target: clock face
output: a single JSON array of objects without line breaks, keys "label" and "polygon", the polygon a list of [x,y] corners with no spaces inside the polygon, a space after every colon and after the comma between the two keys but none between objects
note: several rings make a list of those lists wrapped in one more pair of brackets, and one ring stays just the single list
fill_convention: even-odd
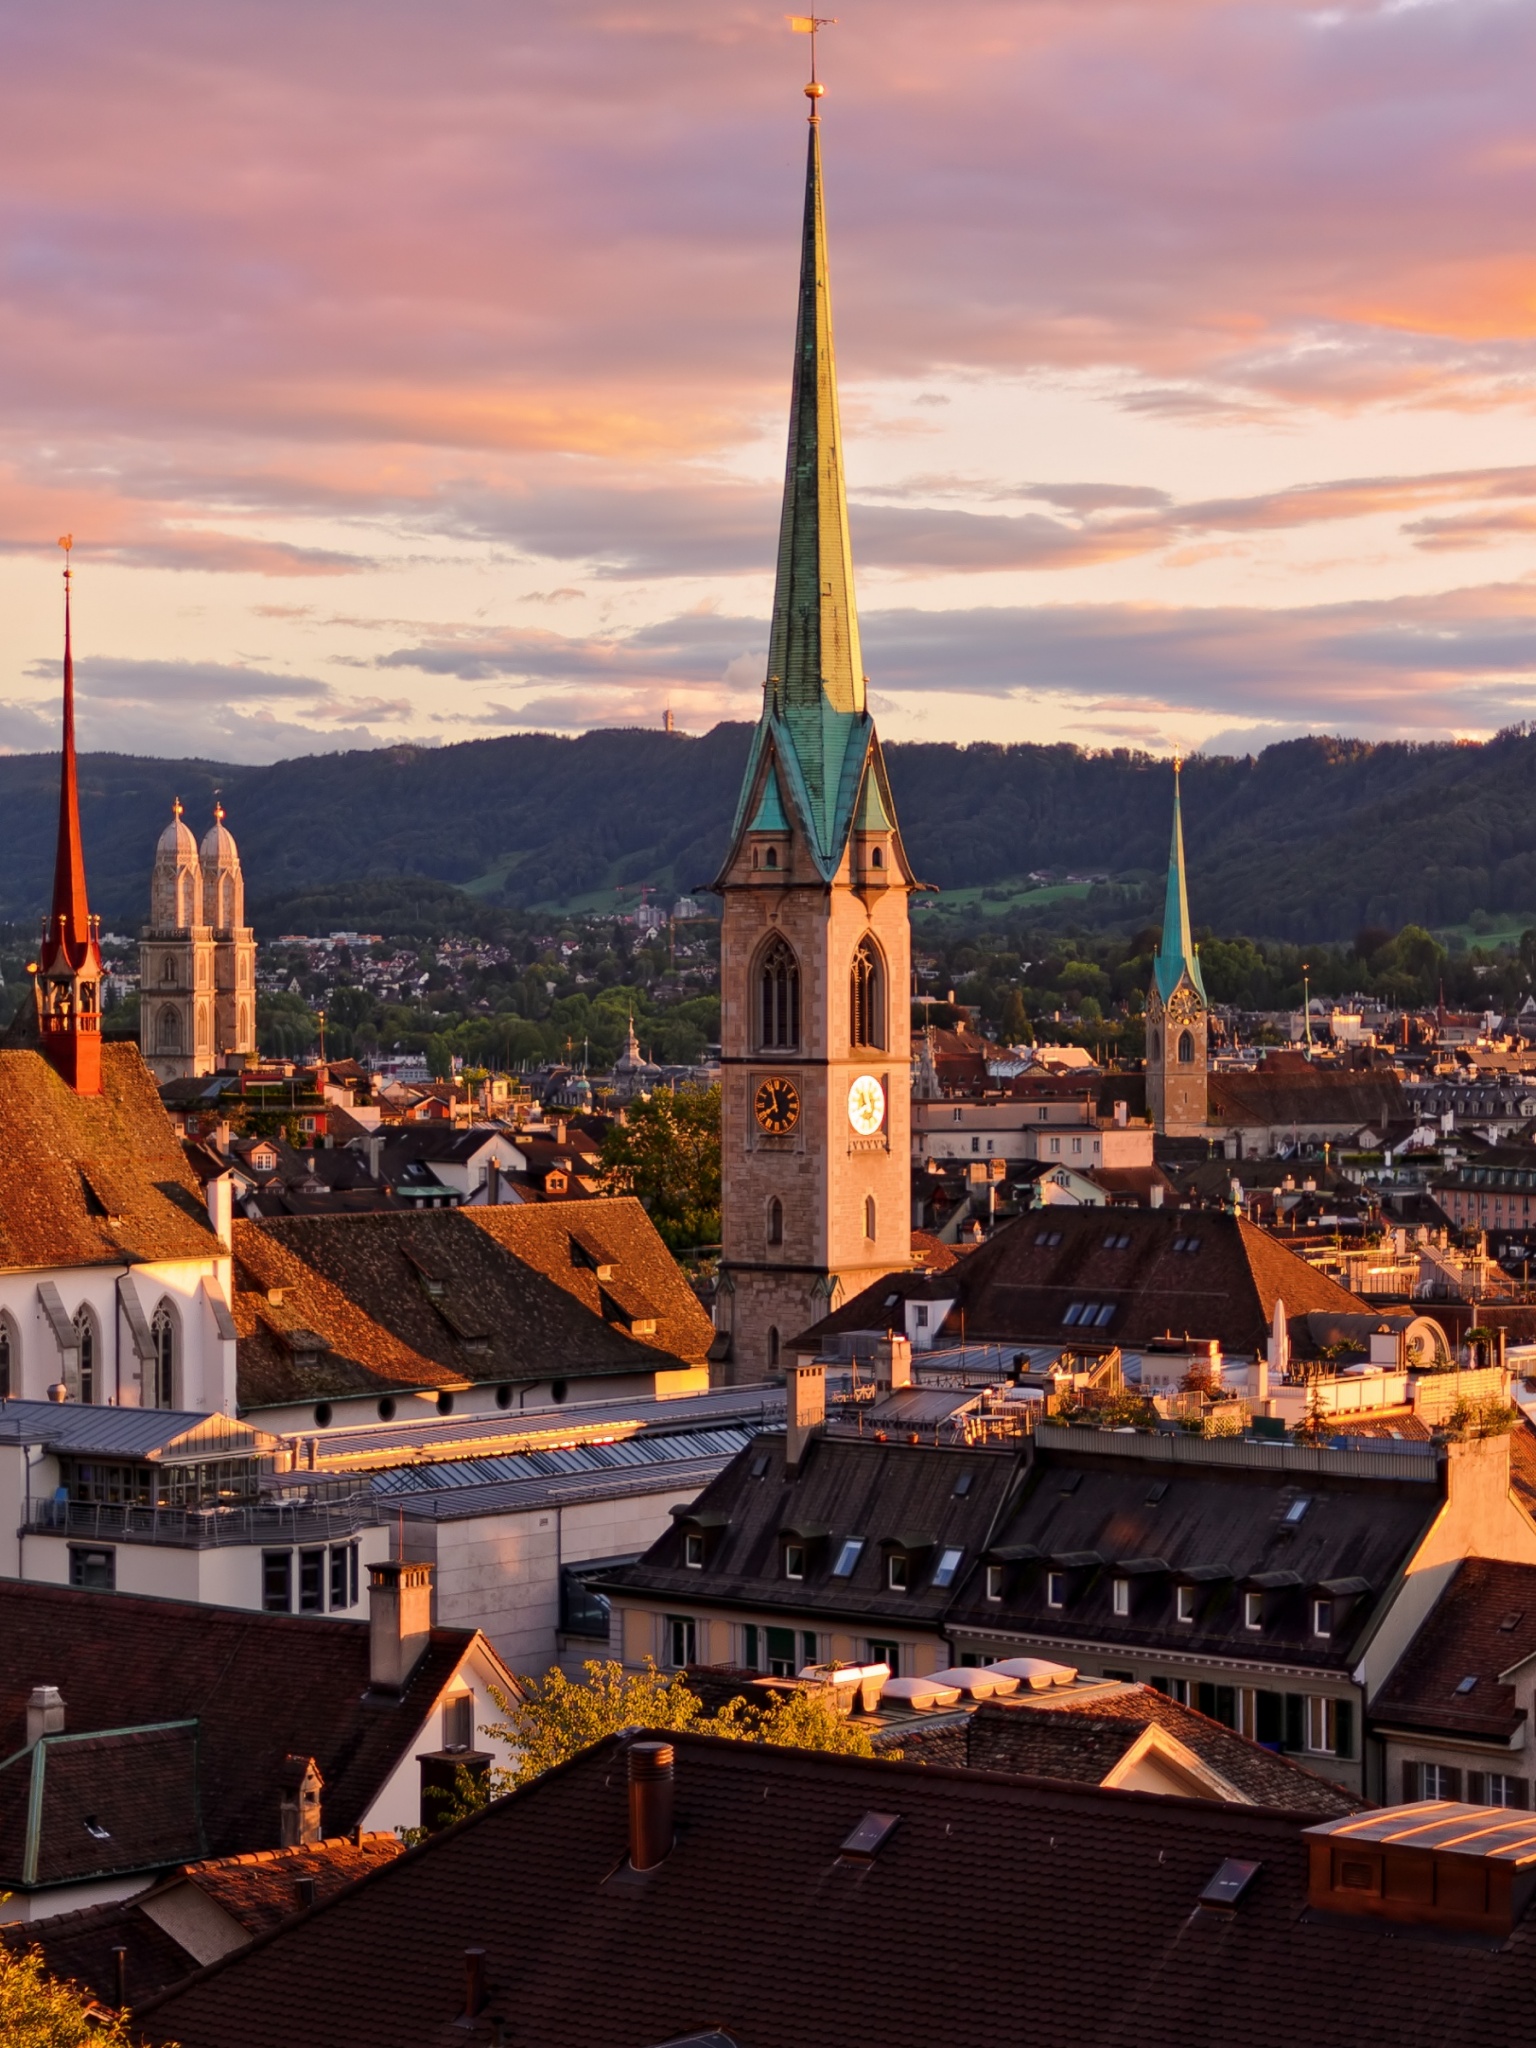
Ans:
[{"label": "clock face", "polygon": [[880,1081],[872,1075],[861,1075],[851,1084],[848,1100],[849,1120],[856,1134],[867,1137],[875,1135],[882,1127],[886,1111],[885,1093]]},{"label": "clock face", "polygon": [[791,1131],[798,1122],[801,1106],[799,1090],[788,1077],[773,1076],[763,1080],[754,1097],[754,1112],[761,1129],[770,1134],[780,1135]]}]

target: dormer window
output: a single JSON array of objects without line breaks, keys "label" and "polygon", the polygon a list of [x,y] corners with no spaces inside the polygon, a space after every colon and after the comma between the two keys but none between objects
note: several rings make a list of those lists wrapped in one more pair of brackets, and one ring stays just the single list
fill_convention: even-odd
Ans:
[{"label": "dormer window", "polygon": [[900,1551],[889,1554],[887,1561],[887,1585],[890,1590],[906,1592],[910,1585],[910,1562],[906,1554]]},{"label": "dormer window", "polygon": [[1312,1602],[1313,1622],[1313,1634],[1320,1638],[1331,1637],[1333,1630],[1334,1602],[1329,1598],[1318,1598]]},{"label": "dormer window", "polygon": [[805,1574],[806,1551],[803,1544],[791,1543],[784,1547],[784,1575],[787,1580],[804,1580]]},{"label": "dormer window", "polygon": [[702,1569],[705,1562],[705,1539],[701,1532],[687,1532],[684,1541],[684,1562],[686,1567],[692,1569]]},{"label": "dormer window", "polygon": [[1184,1584],[1177,1587],[1176,1602],[1176,1620],[1182,1624],[1193,1624],[1196,1619],[1197,1589],[1193,1584]]},{"label": "dormer window", "polygon": [[1262,1627],[1262,1616],[1263,1600],[1261,1592],[1249,1591],[1244,1594],[1244,1628],[1251,1631],[1259,1631]]}]

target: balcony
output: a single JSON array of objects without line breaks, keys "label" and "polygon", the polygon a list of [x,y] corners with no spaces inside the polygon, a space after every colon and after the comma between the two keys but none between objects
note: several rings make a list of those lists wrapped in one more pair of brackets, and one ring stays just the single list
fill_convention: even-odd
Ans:
[{"label": "balcony", "polygon": [[140,1543],[190,1549],[345,1541],[363,1528],[381,1525],[388,1510],[369,1494],[354,1494],[343,1500],[270,1502],[202,1509],[183,1509],[59,1501],[34,1502],[20,1532],[25,1535],[49,1535],[82,1541]]}]

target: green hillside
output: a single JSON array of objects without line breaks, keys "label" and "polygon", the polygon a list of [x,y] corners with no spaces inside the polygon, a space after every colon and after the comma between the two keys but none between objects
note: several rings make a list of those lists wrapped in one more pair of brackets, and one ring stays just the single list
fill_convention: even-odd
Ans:
[{"label": "green hillside", "polygon": [[[572,739],[535,735],[301,758],[260,768],[96,755],[82,759],[82,808],[92,895],[108,926],[132,931],[143,917],[153,845],[177,794],[200,832],[219,787],[240,843],[255,917],[350,883],[453,883],[488,904],[605,908],[633,900],[640,884],[684,891],[708,882],[724,846],[750,729],[727,723],[698,738],[646,730],[599,731]],[[1519,928],[1536,902],[1536,737],[1516,732],[1482,745],[1374,745],[1332,738],[1291,741],[1249,758],[1193,759],[1185,770],[1185,814],[1195,918],[1212,929],[1303,941],[1347,938],[1363,925]],[[1093,753],[1072,747],[911,744],[886,750],[907,842],[919,870],[975,918],[1050,910],[1105,924],[1138,916],[1155,903],[1167,846],[1170,776],[1166,763],[1123,750]],[[46,756],[0,757],[0,917],[32,919],[46,898],[55,826],[57,760]]]}]

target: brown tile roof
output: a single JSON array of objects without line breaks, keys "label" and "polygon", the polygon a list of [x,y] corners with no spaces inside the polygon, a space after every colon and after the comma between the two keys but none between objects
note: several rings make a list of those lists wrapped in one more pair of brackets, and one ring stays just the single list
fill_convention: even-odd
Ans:
[{"label": "brown tile roof", "polygon": [[195,1178],[143,1060],[132,1045],[108,1044],[102,1047],[103,1093],[93,1097],[76,1095],[36,1051],[0,1049],[0,1270],[185,1259],[210,1260],[222,1253]]},{"label": "brown tile roof", "polygon": [[[1461,1563],[1374,1700],[1372,1714],[1378,1725],[1419,1729],[1506,1742],[1526,1720],[1525,1709],[1517,1707],[1515,1685],[1502,1682],[1502,1674],[1536,1653],[1536,1566],[1469,1557]],[[1476,1681],[1468,1692],[1459,1689],[1468,1677]]]},{"label": "brown tile roof", "polygon": [[1365,1314],[1368,1306],[1254,1226],[1227,1214],[1163,1209],[1087,1210],[1055,1206],[1023,1215],[973,1251],[952,1271],[938,1276],[894,1274],[876,1282],[794,1341],[800,1347],[838,1332],[902,1326],[900,1308],[887,1302],[890,1295],[954,1299],[950,1320],[957,1332],[962,1311],[968,1336],[982,1342],[1050,1342],[1065,1336],[1064,1315],[1074,1301],[1114,1305],[1112,1320],[1094,1327],[1094,1339],[1133,1348],[1167,1335],[1219,1340],[1228,1354],[1252,1354],[1266,1343],[1277,1297],[1291,1316],[1313,1311]]},{"label": "brown tile roof", "polygon": [[183,1719],[166,1725],[52,1737],[11,1757],[0,1768],[0,1886],[51,1886],[117,1872],[145,1870],[200,1853],[204,1847],[197,1789],[197,1727]]},{"label": "brown tile roof", "polygon": [[[625,1877],[627,1795],[620,1742],[610,1739],[135,2014],[150,2039],[195,2048],[439,2048],[502,2036],[518,2048],[653,2048],[712,2028],[749,2048],[819,2048],[835,2043],[921,2048],[964,2041],[966,2048],[1183,2048],[1225,2041],[1247,2048],[1526,2048],[1536,1967],[1536,1918],[1494,1948],[1307,1914],[1307,1842],[1300,1817],[1249,1808],[674,1736],[677,1830],[671,1853],[644,1878]],[[1232,1911],[1201,1909],[1201,1894],[1229,1859],[1258,1866]],[[462,2026],[464,1949],[483,1947],[487,2001],[478,2032]],[[840,1846],[871,1811],[897,1817],[870,1861],[843,1858]]]},{"label": "brown tile roof", "polygon": [[1208,1122],[1213,1125],[1269,1126],[1291,1124],[1303,1129],[1322,1124],[1365,1125],[1405,1119],[1412,1111],[1395,1073],[1328,1069],[1314,1066],[1296,1072],[1259,1070],[1253,1073],[1213,1070],[1208,1083]]},{"label": "brown tile roof", "polygon": [[[235,1222],[235,1320],[239,1335],[239,1397],[242,1408],[404,1389],[563,1377],[604,1377],[702,1363],[714,1330],[638,1202],[622,1198],[578,1203],[327,1216],[285,1216]],[[572,1249],[578,1230],[611,1253],[613,1280],[606,1302],[596,1270]],[[630,1335],[631,1314],[619,1297],[641,1295],[656,1311],[656,1332]]]},{"label": "brown tile roof", "polygon": [[158,1897],[189,1884],[207,1895],[254,1939],[308,1908],[298,1889],[298,1880],[312,1880],[314,1904],[322,1903],[362,1875],[400,1856],[403,1846],[396,1834],[370,1833],[354,1838],[336,1838],[312,1845],[184,1864],[148,1892],[33,1922],[0,1927],[0,1936],[17,1952],[38,1948],[50,1977],[75,1984],[105,2005],[116,2005],[118,1990],[116,1947],[125,1948],[125,1987],[132,2007],[192,1974],[199,1962],[144,1909]]},{"label": "brown tile roof", "polygon": [[[57,1685],[65,1700],[66,1734],[132,1729],[192,1718],[196,1727],[196,1779],[207,1852],[224,1855],[275,1845],[279,1832],[279,1776],[290,1754],[314,1756],[324,1781],[323,1810],[327,1827],[344,1832],[360,1822],[393,1771],[411,1756],[428,1712],[475,1639],[473,1631],[435,1627],[401,1704],[385,1708],[363,1702],[369,1687],[369,1629],[362,1621],[264,1614],[125,1594],[105,1594],[0,1579],[0,1756],[11,1757],[25,1746],[27,1697],[36,1685]],[[0,1771],[0,1842],[14,1843],[31,1773]],[[161,1861],[185,1860],[201,1846],[181,1835]],[[122,1784],[101,1788],[103,1802],[122,1796]],[[0,1888],[16,1874],[9,1857]]]}]

